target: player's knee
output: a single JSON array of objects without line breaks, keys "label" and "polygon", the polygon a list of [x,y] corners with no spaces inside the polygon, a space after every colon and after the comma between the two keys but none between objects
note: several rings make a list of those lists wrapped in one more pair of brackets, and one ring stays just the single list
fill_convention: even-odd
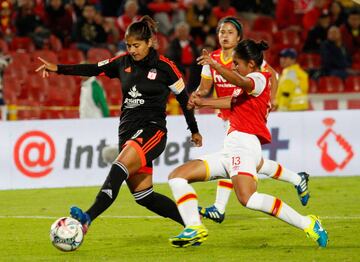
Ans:
[{"label": "player's knee", "polygon": [[169,174],[168,179],[169,180],[174,178],[178,178],[182,176],[181,175],[180,168],[179,167],[175,169]]},{"label": "player's knee", "polygon": [[133,193],[134,198],[137,204],[138,204],[145,207],[149,206],[152,202],[154,192],[153,191],[153,187],[150,187],[150,188],[137,192]]},{"label": "player's knee", "polygon": [[250,198],[253,193],[254,192],[244,191],[243,191],[239,190],[241,191],[236,193],[238,200],[242,206],[246,207],[248,202]]}]

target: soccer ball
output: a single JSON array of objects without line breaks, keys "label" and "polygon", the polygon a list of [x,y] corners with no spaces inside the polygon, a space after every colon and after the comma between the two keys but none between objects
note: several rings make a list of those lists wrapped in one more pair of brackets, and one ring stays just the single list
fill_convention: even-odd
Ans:
[{"label": "soccer ball", "polygon": [[83,228],[80,222],[70,217],[61,217],[54,222],[51,226],[50,233],[50,239],[53,245],[57,248],[62,251],[73,251],[77,249],[82,244],[84,235],[83,232]]}]

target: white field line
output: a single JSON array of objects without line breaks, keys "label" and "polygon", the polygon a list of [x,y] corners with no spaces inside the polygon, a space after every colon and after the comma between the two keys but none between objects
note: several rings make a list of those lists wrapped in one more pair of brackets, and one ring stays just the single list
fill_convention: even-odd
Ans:
[{"label": "white field line", "polygon": [[[156,216],[108,216],[104,215],[106,216],[101,216],[101,218],[106,219],[161,219],[164,217]],[[59,217],[49,216],[14,216],[0,215],[0,219],[52,219],[56,219]],[[360,215],[358,216],[347,216],[349,217],[343,216],[321,216],[320,219],[333,220],[360,220]],[[263,220],[274,219],[271,217],[257,217],[253,218],[249,218],[252,219]],[[238,216],[228,216],[228,219],[239,219],[241,220],[242,218],[249,219],[244,217]]]}]

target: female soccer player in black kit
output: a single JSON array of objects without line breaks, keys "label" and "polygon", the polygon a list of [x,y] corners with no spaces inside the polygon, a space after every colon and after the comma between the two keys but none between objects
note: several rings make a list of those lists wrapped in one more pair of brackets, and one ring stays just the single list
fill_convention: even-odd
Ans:
[{"label": "female soccer player in black kit", "polygon": [[149,16],[144,16],[140,21],[132,23],[127,29],[125,37],[128,53],[94,64],[62,65],[56,65],[39,58],[44,63],[35,71],[42,71],[43,77],[49,76],[49,72],[55,72],[59,74],[89,76],[105,75],[111,78],[119,78],[122,83],[123,102],[119,129],[119,148],[120,153],[112,165],[109,174],[99,192],[93,205],[84,213],[79,207],[71,207],[70,212],[71,216],[80,221],[84,225],[85,233],[91,222],[111,205],[117,196],[121,185],[125,180],[137,203],[164,217],[168,217],[179,223],[184,225],[175,203],[167,197],[153,191],[152,174],[152,161],[162,153],[166,144],[166,103],[170,90],[174,93],[183,110],[188,127],[192,134],[192,140],[196,146],[201,146],[202,141],[193,112],[186,108],[188,97],[181,74],[173,62],[158,54],[153,47],[156,28],[155,23]]}]

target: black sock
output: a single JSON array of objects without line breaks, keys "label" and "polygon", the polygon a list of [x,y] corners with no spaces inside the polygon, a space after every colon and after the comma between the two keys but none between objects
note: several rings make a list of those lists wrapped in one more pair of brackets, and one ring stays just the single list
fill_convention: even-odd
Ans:
[{"label": "black sock", "polygon": [[106,210],[115,200],[122,184],[128,177],[128,172],[125,166],[119,162],[114,162],[106,179],[97,196],[95,201],[91,207],[85,212],[89,214],[91,220],[93,220]]},{"label": "black sock", "polygon": [[133,193],[135,199],[137,203],[145,207],[151,211],[161,216],[170,218],[175,221],[184,226],[185,226],[180,214],[174,201],[164,195],[154,192],[152,187],[138,192]]}]

